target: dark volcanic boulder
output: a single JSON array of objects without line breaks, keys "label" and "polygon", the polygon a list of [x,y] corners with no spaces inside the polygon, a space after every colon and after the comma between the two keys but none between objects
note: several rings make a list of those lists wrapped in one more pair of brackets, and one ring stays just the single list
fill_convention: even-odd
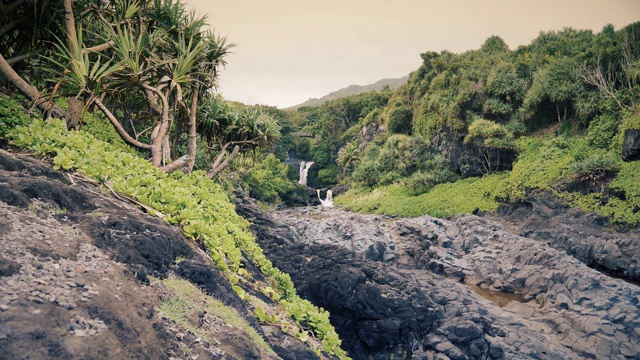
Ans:
[{"label": "dark volcanic boulder", "polygon": [[446,158],[449,162],[451,169],[455,172],[459,174],[464,178],[477,176],[481,176],[487,173],[489,168],[492,172],[497,172],[511,170],[517,155],[515,150],[507,149],[487,148],[475,140],[464,144],[465,133],[459,132],[452,129],[442,129],[431,139],[429,150]]},{"label": "dark volcanic boulder", "polygon": [[640,160],[640,129],[634,129],[625,131],[624,136],[622,154],[622,159],[625,161],[633,161]]}]

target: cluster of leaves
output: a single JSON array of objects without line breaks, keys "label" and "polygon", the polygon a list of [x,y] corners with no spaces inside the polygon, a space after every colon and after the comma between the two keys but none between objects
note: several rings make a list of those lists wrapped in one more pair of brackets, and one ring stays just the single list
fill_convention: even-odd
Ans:
[{"label": "cluster of leaves", "polygon": [[53,165],[58,169],[75,170],[110,186],[113,190],[135,198],[151,207],[169,223],[181,225],[186,236],[203,241],[212,259],[233,285],[250,280],[243,268],[243,254],[271,280],[282,298],[280,302],[289,316],[298,321],[308,318],[327,320],[316,322],[305,322],[319,339],[323,340],[322,346],[328,352],[345,358],[338,336],[328,322],[328,314],[297,295],[290,277],[273,266],[265,256],[248,229],[250,223],[235,213],[234,206],[217,184],[208,179],[202,171],[185,174],[181,172],[164,173],[143,159],[132,154],[119,151],[111,145],[97,139],[84,131],[68,132],[63,121],[53,119],[48,124],[43,121],[34,121],[28,126],[18,126],[8,134],[14,145],[28,148],[39,154],[56,154]]},{"label": "cluster of leaves", "polygon": [[481,119],[476,119],[468,126],[468,133],[464,140],[465,143],[473,140],[474,139],[481,139],[485,147],[490,148],[514,148],[514,138],[512,133],[504,126],[489,120]]},{"label": "cluster of leaves", "polygon": [[370,188],[389,185],[407,178],[414,191],[422,190],[441,182],[453,181],[457,178],[448,168],[447,162],[430,154],[426,148],[426,144],[421,137],[396,134],[389,136],[380,146],[373,143],[368,146],[359,162],[348,179],[355,185]]},{"label": "cluster of leaves", "polygon": [[617,173],[620,165],[618,160],[615,155],[609,152],[594,152],[589,156],[582,160],[574,162],[570,170],[570,176],[576,180],[587,183],[595,183],[599,180],[601,180],[612,174]]},{"label": "cluster of leaves", "polygon": [[26,125],[30,120],[30,118],[24,111],[17,100],[11,98],[3,94],[0,94],[0,138],[4,138],[8,131],[13,128],[20,125]]},{"label": "cluster of leaves", "polygon": [[276,158],[275,154],[269,154],[255,163],[255,165],[248,168],[246,174],[242,177],[244,183],[247,187],[251,197],[258,200],[271,203],[281,203],[281,196],[292,190],[294,186],[287,176],[288,169],[286,165]]}]

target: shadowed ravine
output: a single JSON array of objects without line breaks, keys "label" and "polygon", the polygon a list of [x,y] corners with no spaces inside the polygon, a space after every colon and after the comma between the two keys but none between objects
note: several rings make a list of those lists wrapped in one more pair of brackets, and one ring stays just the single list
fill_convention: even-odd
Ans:
[{"label": "shadowed ravine", "polygon": [[[290,274],[301,295],[331,312],[333,322],[343,339],[344,346],[355,359],[383,358],[468,359],[534,358],[541,359],[580,359],[584,358],[637,359],[640,352],[640,288],[625,281],[607,276],[589,267],[556,244],[551,236],[544,240],[520,236],[491,219],[463,214],[446,221],[426,216],[408,219],[348,213],[338,209],[296,208],[265,215],[247,200],[239,200],[238,210],[254,223],[253,229],[268,256],[276,266]],[[616,261],[636,266],[634,253]],[[502,305],[478,295],[474,288]],[[602,243],[595,248],[611,248],[612,244]],[[622,239],[636,234],[617,234]],[[597,251],[591,251],[591,256],[600,256]],[[598,241],[598,236],[591,236],[591,241]]]}]

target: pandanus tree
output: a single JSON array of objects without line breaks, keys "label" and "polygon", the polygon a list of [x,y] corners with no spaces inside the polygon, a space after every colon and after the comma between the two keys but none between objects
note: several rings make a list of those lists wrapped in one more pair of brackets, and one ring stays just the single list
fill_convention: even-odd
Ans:
[{"label": "pandanus tree", "polygon": [[[169,0],[138,1],[134,0],[116,0],[118,1],[93,3],[83,11],[85,21],[90,18],[85,28],[78,26],[75,39],[58,42],[55,53],[47,57],[56,85],[52,92],[56,96],[70,97],[82,103],[84,108],[94,105],[105,115],[125,142],[139,149],[150,151],[152,165],[169,172],[183,167],[187,172],[193,168],[197,146],[196,135],[197,110],[199,103],[216,84],[219,67],[225,64],[224,58],[234,44],[226,44],[226,39],[203,29],[206,25],[205,18],[198,18],[181,3]],[[187,133],[187,154],[179,159],[175,151],[171,155],[171,135],[176,143]]]},{"label": "pandanus tree", "polygon": [[210,178],[214,177],[230,164],[239,153],[245,153],[256,149],[269,147],[279,141],[281,137],[281,129],[277,120],[258,109],[253,109],[239,106],[233,107],[219,97],[208,97],[202,108],[202,120],[198,125],[198,133],[206,139],[208,149],[214,151],[217,155],[208,174]]},{"label": "pandanus tree", "polygon": [[46,98],[34,84],[41,80],[39,69],[39,55],[45,53],[47,49],[46,42],[53,40],[56,36],[61,37],[64,32],[63,27],[61,26],[64,10],[61,2],[43,1],[14,0],[0,2],[0,74],[4,75],[4,80],[13,86],[37,107],[56,117],[64,117],[64,111]]}]

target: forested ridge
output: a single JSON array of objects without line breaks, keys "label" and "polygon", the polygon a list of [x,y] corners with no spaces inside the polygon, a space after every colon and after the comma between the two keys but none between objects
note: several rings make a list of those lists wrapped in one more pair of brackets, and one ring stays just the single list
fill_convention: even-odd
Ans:
[{"label": "forested ridge", "polygon": [[[423,62],[402,87],[358,94],[292,110],[229,102],[216,93],[218,76],[235,44],[207,29],[207,21],[174,0],[147,0],[30,2],[19,0],[0,4],[0,75],[0,139],[4,148],[16,147],[49,160],[54,168],[95,182],[107,193],[128,198],[150,214],[182,228],[183,233],[203,247],[241,300],[248,302],[258,322],[276,327],[307,344],[319,355],[347,357],[327,312],[298,296],[289,275],[272,266],[250,232],[249,222],[235,213],[232,193],[238,190],[260,201],[264,208],[310,204],[309,188],[335,189],[336,203],[349,210],[411,217],[427,214],[439,217],[496,210],[501,205],[522,202],[531,191],[547,191],[567,205],[602,215],[618,230],[637,226],[640,222],[640,22],[618,29],[608,24],[599,33],[576,29],[542,32],[531,43],[512,50],[499,36],[489,37],[479,49],[457,54],[448,51],[420,53]],[[307,187],[297,184],[299,160],[314,161]],[[246,270],[256,266],[263,278],[255,279]],[[269,303],[258,302],[250,289],[260,292]]]},{"label": "forested ridge", "polygon": [[306,140],[298,150],[317,163],[320,169],[310,177],[321,187],[338,181],[352,189],[337,201],[352,210],[414,216],[427,213],[438,216],[450,216],[456,213],[495,209],[499,204],[520,201],[528,190],[538,189],[553,192],[568,204],[605,215],[618,224],[638,225],[639,193],[634,180],[640,173],[635,157],[623,145],[626,134],[628,143],[640,126],[638,99],[640,26],[635,23],[618,30],[609,25],[598,32],[571,29],[543,32],[529,44],[511,50],[499,36],[491,36],[479,49],[456,54],[447,51],[422,53],[422,67],[411,74],[407,84],[394,91],[373,92],[332,101],[315,108],[301,108],[304,129],[315,134],[314,140]]}]

